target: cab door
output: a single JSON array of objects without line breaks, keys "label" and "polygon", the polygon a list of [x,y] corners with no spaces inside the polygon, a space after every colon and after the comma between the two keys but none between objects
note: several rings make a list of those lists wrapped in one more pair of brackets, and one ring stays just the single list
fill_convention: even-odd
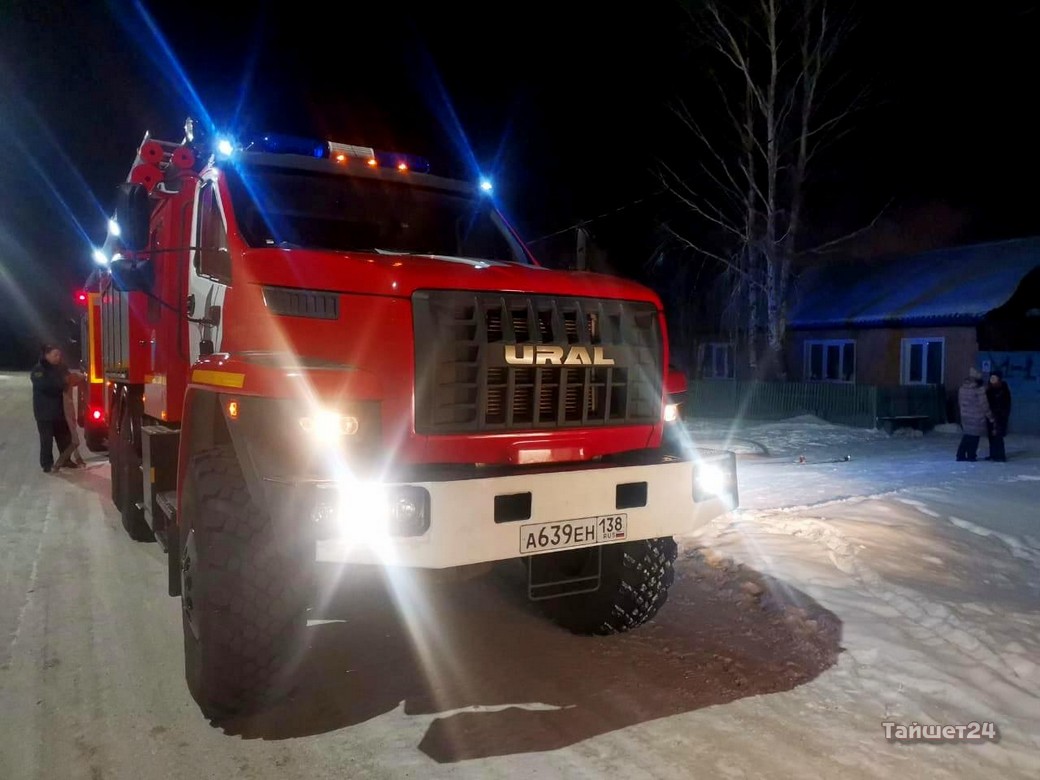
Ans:
[{"label": "cab door", "polygon": [[230,253],[228,248],[227,223],[216,179],[200,180],[195,201],[188,299],[187,306],[189,319],[189,351],[190,363],[194,364],[200,357],[221,350],[223,327],[223,309],[225,295],[232,282]]}]

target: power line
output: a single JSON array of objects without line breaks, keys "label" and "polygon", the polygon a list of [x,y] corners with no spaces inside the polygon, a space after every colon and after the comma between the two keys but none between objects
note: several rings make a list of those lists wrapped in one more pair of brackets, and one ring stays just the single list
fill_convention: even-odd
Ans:
[{"label": "power line", "polygon": [[531,245],[562,234],[583,226],[588,225],[648,200],[668,191],[668,188],[663,188],[652,193],[648,194],[610,210],[604,212],[591,218],[582,220],[572,225],[528,241],[526,243]]}]

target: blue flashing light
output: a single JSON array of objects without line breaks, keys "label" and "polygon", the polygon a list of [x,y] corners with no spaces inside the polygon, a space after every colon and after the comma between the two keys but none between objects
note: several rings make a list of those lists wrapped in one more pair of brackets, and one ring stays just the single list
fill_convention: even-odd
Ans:
[{"label": "blue flashing light", "polygon": [[108,233],[114,237],[119,237],[121,234],[121,229],[119,224],[114,217],[108,220]]},{"label": "blue flashing light", "polygon": [[329,147],[327,142],[321,140],[282,134],[266,134],[252,142],[249,148],[252,150],[276,154],[291,154],[317,158],[327,158],[329,154]]},{"label": "blue flashing light", "polygon": [[346,164],[355,159],[371,165],[370,160],[375,160],[373,167],[392,168],[402,172],[428,173],[431,167],[429,161],[419,156],[403,153],[377,151],[368,147],[356,146],[318,139],[282,134],[263,134],[243,146],[247,152],[260,152],[274,154],[289,154],[324,159],[331,159],[340,163]]},{"label": "blue flashing light", "polygon": [[109,263],[109,259],[107,255],[99,248],[95,248],[92,255],[94,262],[100,266],[107,266]]},{"label": "blue flashing light", "polygon": [[221,138],[217,143],[216,147],[218,154],[224,157],[230,157],[234,151],[234,145],[228,138]]},{"label": "blue flashing light", "polygon": [[479,186],[482,192],[489,194],[493,192],[493,184],[488,178],[484,178],[480,180]]}]

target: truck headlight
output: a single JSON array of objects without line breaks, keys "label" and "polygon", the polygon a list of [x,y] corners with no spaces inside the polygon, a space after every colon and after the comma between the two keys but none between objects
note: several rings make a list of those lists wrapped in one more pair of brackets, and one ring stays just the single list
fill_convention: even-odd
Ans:
[{"label": "truck headlight", "polygon": [[300,418],[299,423],[304,432],[316,439],[325,442],[334,441],[344,436],[356,435],[359,429],[359,421],[355,416],[341,414],[328,410],[319,410],[312,415]]},{"label": "truck headlight", "polygon": [[375,544],[392,537],[411,537],[423,535],[430,527],[430,494],[424,487],[405,485],[386,485],[376,482],[352,481],[341,484],[331,483],[319,486],[318,497],[312,511],[312,518],[319,528],[319,538],[344,537]]},{"label": "truck headlight", "polygon": [[668,423],[677,421],[680,416],[680,404],[673,403],[665,404],[664,411],[664,422]]}]

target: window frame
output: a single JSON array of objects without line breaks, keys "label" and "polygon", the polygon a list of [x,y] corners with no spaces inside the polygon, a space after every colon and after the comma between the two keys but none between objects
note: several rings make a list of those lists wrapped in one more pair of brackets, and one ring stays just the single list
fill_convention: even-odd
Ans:
[{"label": "window frame", "polygon": [[[701,343],[702,351],[700,356],[699,375],[701,379],[714,380],[731,380],[735,378],[735,367],[736,357],[734,342],[716,341]],[[715,370],[717,363],[717,353],[721,349],[726,373],[722,375],[717,374]],[[711,374],[705,374],[704,368],[706,364],[711,366]],[[711,357],[710,364],[706,359],[710,352]]]},{"label": "window frame", "polygon": [[[360,186],[378,186],[396,188],[402,193],[412,192],[417,195],[458,199],[466,202],[471,217],[476,211],[485,212],[508,251],[509,257],[465,257],[464,259],[489,262],[512,263],[529,266],[537,264],[529,250],[493,200],[464,186],[456,186],[446,180],[440,185],[409,182],[364,171],[349,173],[342,170],[330,171],[294,167],[290,168],[258,166],[240,166],[237,170],[228,172],[225,179],[231,207],[235,213],[238,238],[251,248],[269,248],[279,246],[276,235],[265,235],[262,239],[253,225],[253,217],[262,211],[254,193],[271,184],[271,178],[282,177],[313,178],[327,183],[352,181]],[[341,253],[348,252],[368,252],[368,249],[351,249],[305,244],[300,248]],[[383,251],[389,255],[409,256],[414,255],[423,256],[424,252],[386,247]],[[459,257],[458,252],[451,252],[448,256]],[[264,176],[272,177],[265,182],[261,181]]]},{"label": "window frame", "polygon": [[[945,385],[946,349],[945,337],[941,336],[932,337],[905,337],[901,339],[900,362],[900,385],[907,386]],[[940,344],[941,354],[939,382],[927,382],[929,345],[937,342]],[[923,345],[922,358],[922,381],[910,381],[910,357],[911,347],[917,344]]]},{"label": "window frame", "polygon": [[[196,222],[194,238],[195,251],[194,264],[196,275],[227,286],[232,284],[230,260],[230,244],[229,227],[217,178],[203,180],[200,184],[196,200]],[[219,223],[222,240],[218,246],[209,246],[206,231],[210,224],[209,220],[215,214]],[[213,253],[220,258],[214,269],[211,258],[207,258],[212,262],[203,262],[203,253]],[[208,205],[204,202],[211,193],[212,200]]]},{"label": "window frame", "polygon": [[[858,349],[857,340],[853,338],[823,338],[821,339],[806,339],[803,343],[803,381],[817,383],[855,384],[856,380],[858,357]],[[839,378],[833,379],[827,377],[827,355],[828,347],[838,346],[839,364]],[[811,354],[812,346],[821,346],[822,354],[821,377],[817,379],[812,378]],[[849,345],[853,345],[851,378],[845,379],[844,365],[845,349]]]}]

